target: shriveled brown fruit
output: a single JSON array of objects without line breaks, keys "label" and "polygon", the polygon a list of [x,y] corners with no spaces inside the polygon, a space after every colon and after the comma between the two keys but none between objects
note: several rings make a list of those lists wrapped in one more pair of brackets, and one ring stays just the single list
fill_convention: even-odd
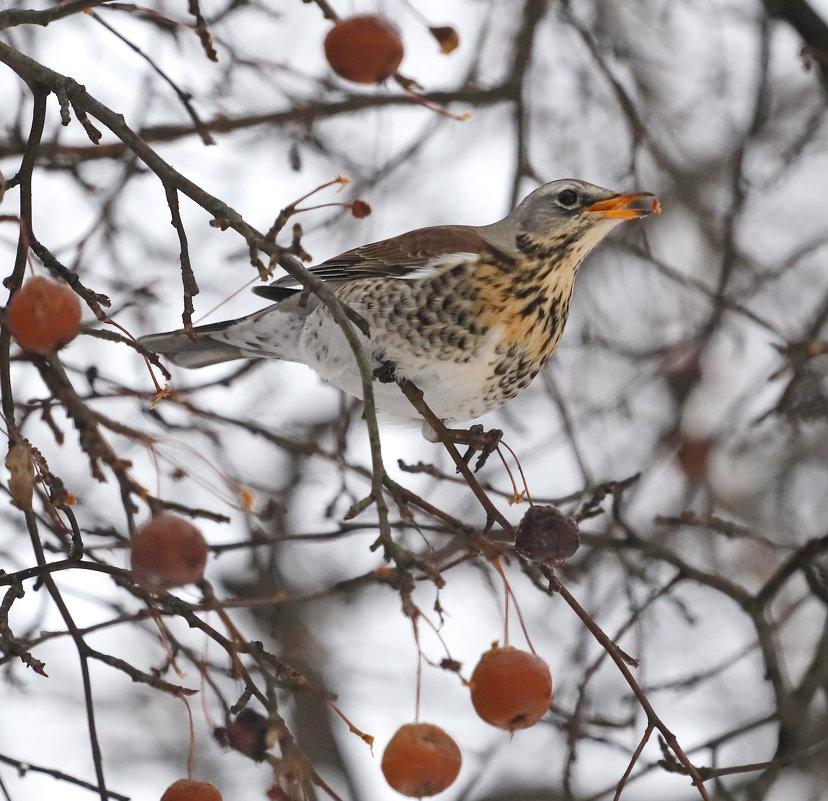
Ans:
[{"label": "shriveled brown fruit", "polygon": [[527,510],[518,527],[515,537],[515,551],[528,559],[538,562],[547,561],[561,562],[573,555],[578,549],[580,542],[579,527],[574,517],[564,514],[556,506],[532,506]]},{"label": "shriveled brown fruit", "polygon": [[133,538],[131,552],[131,567],[133,578],[143,589],[152,592],[162,591],[202,580],[207,559],[208,550],[206,542],[198,529],[187,521],[177,516],[163,514],[153,518],[141,527]]},{"label": "shriveled brown fruit", "polygon": [[389,741],[382,758],[381,769],[389,785],[398,792],[407,796],[417,798],[435,795],[449,787],[457,777],[462,763],[461,752],[455,741],[441,728],[427,723],[410,723],[402,726]]},{"label": "shriveled brown fruit", "polygon": [[81,321],[81,307],[79,298],[66,283],[55,281],[44,276],[34,276],[28,280],[12,298],[7,309],[7,322],[12,334],[20,346],[26,350],[38,353],[47,353],[55,351],[66,345],[78,334]]},{"label": "shriveled brown fruit", "polygon": [[352,216],[358,219],[362,219],[370,215],[372,210],[369,204],[361,200],[354,200],[350,205]]},{"label": "shriveled brown fruit", "polygon": [[471,698],[474,708],[479,717],[491,725],[511,731],[531,727],[541,719],[549,708],[552,698],[552,678],[548,666],[536,655],[508,647],[495,647],[484,653],[474,670],[470,680]]},{"label": "shriveled brown fruit", "polygon": [[221,792],[211,783],[186,779],[179,779],[169,786],[162,796],[160,801],[223,801]]},{"label": "shriveled brown fruit", "polygon": [[243,754],[257,761],[264,760],[267,751],[270,725],[268,719],[253,709],[245,708],[227,726],[223,731],[223,738],[229,746]]},{"label": "shriveled brown fruit", "polygon": [[360,15],[338,20],[326,37],[324,43],[325,56],[332,69],[341,77],[352,82],[364,84],[379,84],[394,74],[402,61],[404,50],[401,38],[395,26],[384,18],[374,15]]}]

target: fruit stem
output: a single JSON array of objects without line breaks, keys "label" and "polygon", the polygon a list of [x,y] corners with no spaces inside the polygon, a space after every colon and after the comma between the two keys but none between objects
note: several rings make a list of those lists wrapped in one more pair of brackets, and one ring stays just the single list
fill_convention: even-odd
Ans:
[{"label": "fruit stem", "polygon": [[[534,505],[530,494],[527,481],[519,459],[514,450],[505,442],[501,439],[497,446],[497,452],[505,468],[513,489],[513,497],[507,502],[512,503],[520,503],[525,497],[530,505]],[[514,460],[523,484],[523,490],[519,491],[512,472],[508,465],[504,456],[500,449],[502,446],[507,449]]]},{"label": "fruit stem", "polygon": [[421,693],[422,673],[422,667],[423,657],[419,634],[419,614],[415,614],[411,619],[413,632],[417,653],[417,661],[415,691],[415,711],[414,718],[415,722],[419,722],[420,718]]},{"label": "fruit stem", "polygon": [[187,776],[191,781],[193,777],[193,769],[195,742],[195,733],[194,722],[191,708],[186,697],[182,695],[177,695],[183,703],[187,712],[189,732],[187,763]]},{"label": "fruit stem", "polygon": [[374,737],[362,731],[356,727],[338,707],[338,706],[329,699],[326,699],[325,702],[330,709],[348,726],[349,731],[357,736],[367,744],[373,756],[373,751]]},{"label": "fruit stem", "polygon": [[510,598],[514,603],[514,607],[520,626],[529,649],[532,654],[537,655],[536,651],[530,638],[526,624],[515,595],[507,578],[499,557],[495,557],[490,560],[496,570],[502,579],[504,586],[504,634],[503,641],[504,647],[508,647],[509,643],[509,620]]}]

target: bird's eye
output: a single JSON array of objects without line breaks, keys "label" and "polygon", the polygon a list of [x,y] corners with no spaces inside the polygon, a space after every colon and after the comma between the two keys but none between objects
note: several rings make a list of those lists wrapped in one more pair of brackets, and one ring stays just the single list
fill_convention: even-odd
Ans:
[{"label": "bird's eye", "polygon": [[564,189],[557,195],[557,203],[561,206],[568,209],[574,208],[579,202],[579,197],[576,191],[569,189]]}]

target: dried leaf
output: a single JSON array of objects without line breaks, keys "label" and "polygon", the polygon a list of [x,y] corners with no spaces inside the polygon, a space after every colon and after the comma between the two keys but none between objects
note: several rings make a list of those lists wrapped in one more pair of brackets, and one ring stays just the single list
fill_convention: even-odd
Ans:
[{"label": "dried leaf", "polygon": [[9,488],[12,504],[23,511],[31,509],[35,477],[35,472],[28,443],[17,443],[10,448],[5,462],[6,468],[10,471]]},{"label": "dried leaf", "polygon": [[428,29],[437,41],[443,54],[449,54],[458,48],[460,43],[459,35],[456,29],[450,26],[435,26]]}]

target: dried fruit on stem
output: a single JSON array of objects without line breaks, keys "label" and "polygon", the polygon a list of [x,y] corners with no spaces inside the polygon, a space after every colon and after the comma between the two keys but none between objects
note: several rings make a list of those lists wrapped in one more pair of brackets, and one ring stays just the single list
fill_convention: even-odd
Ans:
[{"label": "dried fruit on stem", "polygon": [[539,721],[549,708],[552,698],[552,676],[546,663],[537,655],[508,647],[494,647],[482,655],[470,679],[471,699],[476,712],[484,721],[494,726],[511,731],[531,727]]},{"label": "dried fruit on stem", "polygon": [[390,786],[403,795],[417,798],[434,795],[443,791],[453,783],[459,772],[462,761],[461,752],[455,741],[441,728],[427,723],[411,723],[401,727],[390,740],[382,758],[381,769]]},{"label": "dried fruit on stem", "polygon": [[327,34],[324,44],[326,59],[333,70],[341,77],[352,82],[364,84],[378,84],[390,77],[397,71],[404,54],[403,44],[397,28],[384,18],[374,15],[360,15],[339,20]]},{"label": "dried fruit on stem", "polygon": [[216,729],[215,736],[223,743],[256,761],[260,761],[265,758],[267,750],[271,743],[270,724],[267,718],[250,708],[245,708],[227,725],[226,729]]},{"label": "dried fruit on stem", "polygon": [[58,350],[70,342],[78,334],[81,320],[81,307],[79,298],[67,284],[41,276],[34,276],[28,280],[12,298],[7,309],[7,320],[11,333],[22,348],[38,353],[48,353]]},{"label": "dried fruit on stem", "polygon": [[527,559],[538,562],[550,560],[557,563],[562,562],[573,555],[577,550],[580,544],[579,528],[575,518],[562,512],[556,506],[532,506],[525,514],[519,525],[515,538],[515,550]]},{"label": "dried fruit on stem", "polygon": [[167,788],[161,798],[161,801],[223,801],[221,792],[213,784],[189,779],[179,779]]},{"label": "dried fruit on stem", "polygon": [[162,514],[152,519],[139,529],[132,541],[131,564],[133,580],[148,592],[158,592],[202,580],[207,559],[207,544],[198,529],[184,519],[171,515]]}]

